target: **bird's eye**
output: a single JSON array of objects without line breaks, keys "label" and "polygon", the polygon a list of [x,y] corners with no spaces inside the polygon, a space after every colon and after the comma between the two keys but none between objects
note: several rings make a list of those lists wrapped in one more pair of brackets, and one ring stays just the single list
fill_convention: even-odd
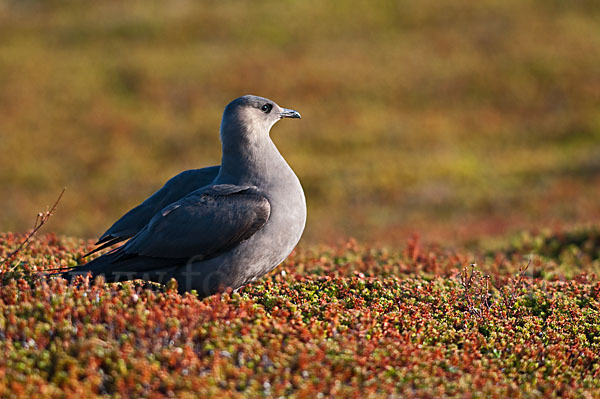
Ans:
[{"label": "bird's eye", "polygon": [[261,111],[263,111],[265,113],[269,113],[272,109],[272,105],[268,103],[266,103],[261,107]]}]

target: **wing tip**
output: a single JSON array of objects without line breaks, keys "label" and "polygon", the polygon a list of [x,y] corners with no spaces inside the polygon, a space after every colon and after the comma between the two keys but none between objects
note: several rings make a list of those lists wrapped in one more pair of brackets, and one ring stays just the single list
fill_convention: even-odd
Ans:
[{"label": "wing tip", "polygon": [[102,238],[94,245],[100,245],[100,246],[88,252],[84,255],[83,254],[83,258],[87,257],[99,251],[109,247],[122,241],[126,239],[125,237],[121,237],[107,236],[112,238],[108,239],[102,239]]},{"label": "wing tip", "polygon": [[107,241],[115,238],[116,237],[107,232],[100,237],[94,245],[98,245],[102,244]]}]

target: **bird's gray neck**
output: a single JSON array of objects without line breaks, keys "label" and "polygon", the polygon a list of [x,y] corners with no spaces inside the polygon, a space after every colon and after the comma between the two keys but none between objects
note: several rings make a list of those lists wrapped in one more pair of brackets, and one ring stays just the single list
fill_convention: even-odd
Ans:
[{"label": "bird's gray neck", "polygon": [[272,171],[281,168],[290,168],[287,164],[266,132],[256,132],[248,131],[243,135],[238,134],[234,135],[222,134],[222,156],[220,173],[217,180],[222,183],[237,184],[249,184],[253,185],[264,184],[264,180],[265,176],[270,176]]}]

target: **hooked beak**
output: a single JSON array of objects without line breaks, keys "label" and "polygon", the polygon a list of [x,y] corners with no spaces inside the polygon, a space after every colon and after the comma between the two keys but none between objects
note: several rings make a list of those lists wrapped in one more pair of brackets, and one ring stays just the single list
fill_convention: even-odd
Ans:
[{"label": "hooked beak", "polygon": [[297,111],[289,109],[283,108],[281,113],[280,114],[280,118],[301,118],[301,115]]}]

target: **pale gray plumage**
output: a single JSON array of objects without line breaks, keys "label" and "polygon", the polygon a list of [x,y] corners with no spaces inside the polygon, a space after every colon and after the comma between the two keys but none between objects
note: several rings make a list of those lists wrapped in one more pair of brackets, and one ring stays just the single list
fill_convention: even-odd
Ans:
[{"label": "pale gray plumage", "polygon": [[301,118],[297,112],[280,107],[271,100],[254,96],[243,96],[229,103],[225,109],[221,125],[222,159],[221,165],[202,169],[186,171],[168,181],[165,186],[113,224],[99,240],[99,249],[129,239],[124,245],[84,265],[79,266],[64,275],[69,278],[76,274],[104,275],[108,282],[139,278],[164,283],[175,277],[181,292],[195,290],[204,297],[229,287],[236,289],[270,271],[287,257],[301,237],[306,222],[306,208],[304,194],[298,179],[269,137],[270,128],[281,118]]}]

